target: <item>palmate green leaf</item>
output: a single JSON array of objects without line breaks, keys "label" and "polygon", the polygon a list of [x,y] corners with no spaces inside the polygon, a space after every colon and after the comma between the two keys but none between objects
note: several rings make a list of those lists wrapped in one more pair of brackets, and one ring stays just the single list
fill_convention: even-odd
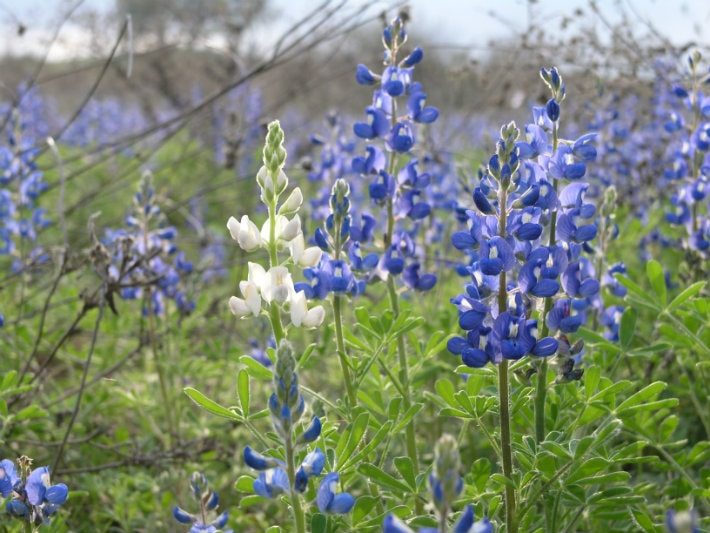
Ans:
[{"label": "palmate green leaf", "polygon": [[252,357],[248,355],[243,355],[239,358],[239,362],[243,365],[250,376],[256,379],[264,381],[273,379],[273,373]]},{"label": "palmate green leaf", "polygon": [[585,390],[586,397],[589,398],[596,392],[600,379],[601,375],[601,369],[597,366],[591,366],[585,370],[583,378]]},{"label": "palmate green leaf", "polygon": [[365,307],[359,306],[354,311],[354,315],[358,324],[371,328],[370,317],[369,313]]},{"label": "palmate green leaf", "polygon": [[[346,328],[343,332],[345,339],[348,344],[356,349],[366,353],[371,353],[373,350],[371,346],[362,341],[359,337],[355,335]],[[370,337],[376,337],[373,331]],[[361,325],[358,327],[363,328],[363,326]]]},{"label": "palmate green leaf", "polygon": [[409,457],[405,456],[401,456],[394,459],[394,463],[395,467],[413,492],[417,491],[416,490],[416,480],[413,463]]},{"label": "palmate green leaf", "polygon": [[474,417],[462,410],[454,408],[444,408],[439,411],[439,415],[464,419],[473,419]]},{"label": "palmate green leaf", "polygon": [[243,418],[233,411],[221,405],[209,398],[199,391],[191,387],[186,387],[183,391],[192,401],[209,412],[217,416],[238,421],[243,421]]},{"label": "palmate green leaf", "polygon": [[625,390],[631,387],[632,383],[626,379],[621,381],[618,381],[607,386],[592,396],[589,400],[590,403],[604,399],[607,405],[612,405],[612,401],[616,394]]},{"label": "palmate green leaf", "polygon": [[576,483],[577,480],[589,477],[608,468],[609,463],[607,460],[601,457],[591,457],[572,469],[568,476],[566,478],[566,483]]},{"label": "palmate green leaf", "polygon": [[666,382],[657,381],[650,384],[639,391],[632,395],[617,406],[616,411],[617,413],[621,413],[626,410],[639,405],[649,400],[655,399],[667,386]]},{"label": "palmate green leaf", "polygon": [[242,411],[244,417],[248,419],[250,414],[250,380],[248,372],[243,369],[238,372],[237,381],[237,391],[240,404]]},{"label": "palmate green leaf", "polygon": [[373,482],[384,488],[401,493],[407,493],[411,492],[410,488],[404,483],[398,480],[391,475],[385,472],[375,465],[370,463],[363,463],[356,469],[359,473],[368,478]]},{"label": "palmate green leaf", "polygon": [[377,504],[378,499],[372,496],[363,495],[358,498],[352,512],[352,517],[353,525],[359,525],[362,520],[366,518],[369,518],[371,513]]},{"label": "palmate green leaf", "polygon": [[668,398],[645,403],[644,403],[623,409],[617,409],[618,416],[622,417],[629,416],[642,411],[658,411],[662,409],[671,408],[675,407],[679,404],[679,400],[676,398]]},{"label": "palmate green leaf", "polygon": [[693,340],[675,327],[669,324],[664,324],[658,325],[658,330],[663,336],[672,341],[678,346],[682,346],[686,348],[693,348]]},{"label": "palmate green leaf", "polygon": [[629,278],[620,274],[615,274],[614,276],[617,281],[627,288],[630,293],[636,296],[638,300],[649,306],[653,309],[660,310],[660,309],[649,295],[647,290],[645,290]]},{"label": "palmate green leaf", "polygon": [[4,374],[2,381],[0,384],[0,391],[7,389],[14,386],[17,376],[17,371],[12,370]]},{"label": "palmate green leaf", "polygon": [[581,485],[599,484],[600,485],[616,483],[623,483],[628,481],[631,477],[629,473],[624,471],[619,471],[610,473],[591,476],[574,480],[576,484]]},{"label": "palmate green leaf", "polygon": [[486,458],[480,458],[475,460],[471,467],[470,472],[474,480],[474,484],[479,492],[481,492],[485,490],[486,485],[491,473],[492,467],[490,460]]},{"label": "palmate green leaf", "polygon": [[33,404],[24,408],[17,413],[14,417],[14,421],[17,422],[39,418],[43,418],[47,416],[47,412],[38,405]]},{"label": "palmate green leaf", "polygon": [[298,368],[306,367],[317,346],[315,343],[312,343],[307,346],[302,354],[298,360]]},{"label": "palmate green leaf", "polygon": [[598,333],[587,328],[581,327],[576,334],[587,343],[593,345],[600,346],[612,352],[617,353],[621,352],[620,347],[614,343],[613,343]]},{"label": "palmate green leaf", "polygon": [[474,408],[470,398],[466,391],[459,391],[454,396],[457,403],[459,407],[464,408],[462,409],[469,413],[472,414],[474,413]]},{"label": "palmate green leaf", "polygon": [[517,489],[515,482],[507,477],[501,473],[495,473],[490,476],[489,480],[498,483],[502,486],[507,485]]},{"label": "palmate green leaf", "polygon": [[544,474],[545,479],[549,479],[555,474],[558,469],[557,465],[557,461],[555,460],[554,456],[546,452],[542,452],[537,455],[535,462],[535,466],[538,470]]},{"label": "palmate green leaf", "polygon": [[456,336],[452,334],[447,336],[443,332],[437,331],[432,334],[428,339],[424,348],[425,354],[430,355],[436,354],[444,350],[450,338]]},{"label": "palmate green leaf", "polygon": [[668,304],[667,308],[669,311],[677,308],[681,306],[689,300],[701,292],[704,287],[705,287],[706,283],[705,281],[699,281],[694,283],[685,289],[680,293]]},{"label": "palmate green leaf", "polygon": [[[570,450],[574,455],[574,459],[576,460],[582,457],[593,443],[595,438],[591,436],[585,436],[577,441],[570,441]],[[574,442],[574,446],[571,444]]]},{"label": "palmate green leaf", "polygon": [[364,437],[366,432],[370,417],[369,412],[361,412],[355,419],[346,429],[341,435],[337,445],[335,453],[338,463],[336,468],[350,457],[358,446]]},{"label": "palmate green leaf", "polygon": [[458,407],[458,403],[455,398],[456,391],[454,386],[452,382],[447,379],[443,378],[436,381],[435,385],[435,389],[441,399],[442,399],[450,406],[456,408]]},{"label": "palmate green leaf", "polygon": [[543,441],[540,445],[541,447],[556,456],[562,459],[571,459],[571,455],[566,449],[556,442],[552,441]]},{"label": "palmate green leaf", "polygon": [[591,505],[597,504],[598,502],[612,498],[618,499],[626,495],[634,493],[633,492],[632,488],[628,486],[615,486],[596,492],[589,497],[588,500]]},{"label": "palmate green leaf", "polygon": [[665,276],[663,268],[659,262],[654,259],[651,260],[646,263],[646,273],[652,288],[660,300],[663,307],[665,307],[667,300],[667,290]]},{"label": "palmate green leaf", "polygon": [[423,403],[415,403],[409,407],[402,416],[401,420],[397,424],[393,429],[394,432],[397,433],[405,428],[410,422],[419,412],[423,407]]},{"label": "palmate green leaf", "polygon": [[342,473],[353,465],[366,458],[386,437],[392,433],[391,429],[393,424],[391,421],[388,421],[380,427],[375,434],[359,451],[347,458],[343,464],[338,468]]},{"label": "palmate green leaf", "polygon": [[631,344],[635,331],[637,316],[637,314],[634,308],[628,307],[622,315],[619,330],[619,338],[622,348],[628,348]]},{"label": "palmate green leaf", "polygon": [[654,525],[652,518],[644,512],[640,510],[632,510],[633,519],[636,525],[642,530],[647,533],[654,533],[657,531]]}]

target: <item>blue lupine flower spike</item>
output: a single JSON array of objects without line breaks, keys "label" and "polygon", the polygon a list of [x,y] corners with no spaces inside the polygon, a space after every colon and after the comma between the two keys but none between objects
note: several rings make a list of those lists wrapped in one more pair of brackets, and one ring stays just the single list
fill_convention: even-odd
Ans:
[{"label": "blue lupine flower spike", "polygon": [[11,516],[23,519],[33,526],[49,523],[52,517],[67,500],[69,492],[68,488],[64,483],[52,484],[50,480],[50,473],[49,468],[45,466],[31,470],[32,460],[25,456],[21,456],[17,461],[19,469],[8,459],[0,460],[0,495],[4,498],[11,498],[6,505],[7,513]]},{"label": "blue lupine flower spike", "polygon": [[198,511],[194,514],[178,506],[174,506],[173,511],[173,517],[177,522],[190,526],[189,533],[196,533],[203,532],[216,533],[219,531],[223,533],[233,533],[232,529],[223,529],[227,524],[229,516],[227,511],[218,514],[219,497],[217,492],[211,489],[203,473],[199,472],[194,472],[190,479],[191,495],[198,503]]}]

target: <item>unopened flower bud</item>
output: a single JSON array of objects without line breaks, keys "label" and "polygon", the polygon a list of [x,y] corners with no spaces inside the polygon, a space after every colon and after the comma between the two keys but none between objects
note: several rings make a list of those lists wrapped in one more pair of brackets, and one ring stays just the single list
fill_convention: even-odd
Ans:
[{"label": "unopened flower bud", "polygon": [[283,204],[279,208],[278,214],[287,216],[288,215],[292,215],[298,212],[303,202],[303,196],[301,191],[299,187],[296,187],[291,193]]}]

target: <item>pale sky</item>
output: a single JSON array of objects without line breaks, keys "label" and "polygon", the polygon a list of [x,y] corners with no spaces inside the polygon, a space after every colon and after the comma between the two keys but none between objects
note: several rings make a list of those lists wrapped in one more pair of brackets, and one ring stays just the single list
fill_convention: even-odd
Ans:
[{"label": "pale sky", "polygon": [[[432,42],[443,47],[467,47],[474,54],[485,50],[489,41],[509,37],[525,29],[528,24],[527,2],[523,0],[409,0],[413,19],[409,29],[414,33],[427,35]],[[30,53],[43,54],[61,16],[77,0],[0,0],[0,55]],[[696,40],[699,44],[710,45],[710,32],[702,32],[702,26],[710,26],[710,3],[706,0],[597,0],[597,4],[610,22],[619,21],[620,5],[630,13],[634,12],[644,17],[675,44]],[[323,0],[270,0],[270,14],[253,33],[253,40],[266,47],[289,25],[320,4]],[[89,35],[76,21],[65,26],[50,53],[50,61],[91,55]],[[533,24],[542,24],[555,31],[562,17],[573,13],[578,8],[584,8],[587,20],[592,17],[587,6],[589,0],[538,0],[534,10]],[[90,8],[106,13],[114,4],[114,0],[85,0],[75,14],[80,15]],[[19,38],[13,30],[18,19],[28,27],[25,37]],[[116,21],[115,31],[108,31],[106,46],[109,46],[122,21]],[[367,0],[349,0],[348,8],[355,9],[365,4]],[[392,3],[382,0],[371,10],[375,14]],[[645,26],[640,21],[635,23],[642,32]],[[219,47],[219,41],[209,44]],[[574,32],[574,24],[567,32]]]}]

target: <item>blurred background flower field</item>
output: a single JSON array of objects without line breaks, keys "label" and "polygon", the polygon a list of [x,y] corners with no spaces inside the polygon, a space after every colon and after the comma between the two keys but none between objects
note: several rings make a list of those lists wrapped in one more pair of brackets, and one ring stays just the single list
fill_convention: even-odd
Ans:
[{"label": "blurred background flower field", "polygon": [[0,504],[0,531],[261,532],[685,532],[710,531],[710,66],[710,6],[696,0],[508,0],[502,1],[262,0],[0,0]]}]

